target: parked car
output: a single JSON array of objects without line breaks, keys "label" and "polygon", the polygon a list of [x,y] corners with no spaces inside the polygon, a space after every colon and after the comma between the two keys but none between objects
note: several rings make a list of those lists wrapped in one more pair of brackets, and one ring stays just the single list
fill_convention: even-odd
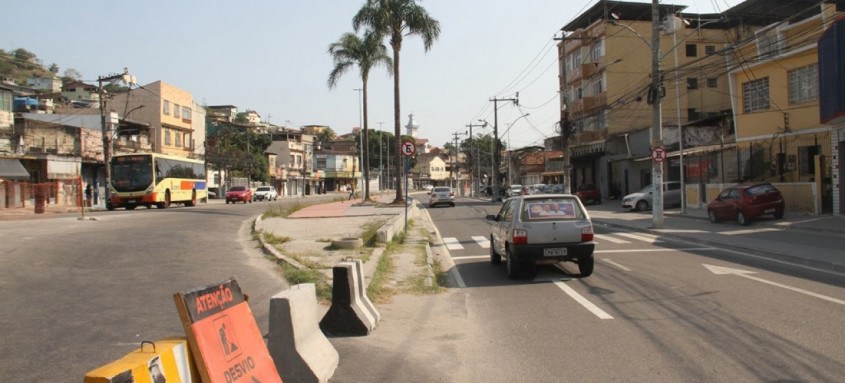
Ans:
[{"label": "parked car", "polygon": [[735,220],[740,225],[749,225],[753,219],[770,214],[777,220],[784,216],[785,204],[782,194],[779,190],[769,183],[755,183],[757,184],[736,185],[723,190],[716,199],[707,204],[707,211],[709,220],[714,223],[724,220]]},{"label": "parked car", "polygon": [[577,187],[576,196],[580,199],[582,203],[587,204],[601,204],[601,191],[593,184],[588,183],[586,184],[582,184]]},{"label": "parked car", "polygon": [[453,207],[455,206],[455,194],[450,187],[434,187],[430,195],[429,203],[429,207],[433,207],[440,204],[444,204]]},{"label": "parked car", "polygon": [[[622,207],[628,209],[642,211],[651,209],[653,197],[653,186],[650,184],[639,191],[625,196],[622,201]],[[681,190],[680,182],[676,181],[663,181],[663,202],[664,206],[680,206],[681,202]]]},{"label": "parked car", "polygon": [[512,279],[535,274],[537,264],[553,264],[564,261],[576,262],[582,277],[591,276],[594,266],[594,235],[593,226],[585,208],[576,196],[558,194],[553,195],[518,196],[507,200],[497,215],[488,215],[485,219],[492,221],[490,239],[490,259],[492,264],[499,264],[504,256],[506,260],[508,277]]},{"label": "parked car", "polygon": [[506,197],[510,198],[511,197],[522,195],[523,189],[522,185],[514,184],[507,188],[506,193]]},{"label": "parked car", "polygon": [[253,195],[251,189],[244,186],[232,186],[226,193],[226,203],[237,203],[235,202],[251,203],[253,199]]},{"label": "parked car", "polygon": [[254,200],[258,201],[259,200],[265,200],[272,201],[277,200],[278,194],[274,186],[258,186],[254,194]]},{"label": "parked car", "polygon": [[428,184],[423,187],[424,191],[425,189],[429,195],[434,188],[433,185]]}]

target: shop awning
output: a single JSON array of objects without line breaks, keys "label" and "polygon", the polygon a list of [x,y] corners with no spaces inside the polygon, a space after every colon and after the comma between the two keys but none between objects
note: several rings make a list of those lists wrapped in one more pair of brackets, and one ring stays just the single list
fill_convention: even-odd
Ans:
[{"label": "shop awning", "polygon": [[18,159],[4,158],[0,158],[0,179],[19,180],[27,180],[31,177]]}]

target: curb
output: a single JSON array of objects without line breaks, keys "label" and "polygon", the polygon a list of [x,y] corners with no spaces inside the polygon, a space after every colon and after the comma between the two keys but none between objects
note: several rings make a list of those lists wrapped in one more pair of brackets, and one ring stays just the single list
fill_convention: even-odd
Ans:
[{"label": "curb", "polygon": [[304,270],[309,269],[295,260],[288,257],[282,254],[276,249],[272,245],[268,245],[264,240],[260,230],[256,229],[258,224],[262,219],[262,217],[260,214],[253,222],[252,232],[258,234],[258,239],[262,249],[274,256],[278,259],[300,270]]}]

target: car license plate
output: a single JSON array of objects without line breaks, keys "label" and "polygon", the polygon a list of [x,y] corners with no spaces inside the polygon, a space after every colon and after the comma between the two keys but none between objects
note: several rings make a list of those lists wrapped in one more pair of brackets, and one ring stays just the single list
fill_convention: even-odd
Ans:
[{"label": "car license plate", "polygon": [[567,248],[545,248],[544,251],[544,256],[548,257],[557,256],[563,256],[567,255]]},{"label": "car license plate", "polygon": [[773,208],[769,208],[771,209],[767,209],[763,212],[766,214],[771,214],[775,212],[775,209]]}]

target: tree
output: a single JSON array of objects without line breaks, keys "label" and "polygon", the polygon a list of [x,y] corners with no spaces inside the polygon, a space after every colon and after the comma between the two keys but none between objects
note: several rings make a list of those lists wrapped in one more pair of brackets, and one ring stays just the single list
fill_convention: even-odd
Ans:
[{"label": "tree", "polygon": [[[489,185],[489,177],[492,176],[492,156],[495,146],[493,138],[490,133],[485,135],[478,135],[472,139],[472,150],[470,150],[470,140],[465,140],[460,143],[460,150],[466,157],[466,164],[475,164],[481,171],[481,175],[488,175],[487,182]],[[504,144],[499,140],[499,148]]]},{"label": "tree", "polygon": [[328,79],[328,85],[330,89],[335,87],[339,78],[354,66],[358,66],[362,82],[363,98],[363,125],[362,129],[364,141],[363,156],[364,162],[362,166],[364,180],[363,184],[364,200],[370,200],[369,189],[369,149],[368,126],[368,80],[370,71],[374,66],[384,65],[389,69],[392,63],[390,58],[387,54],[386,48],[380,41],[380,36],[370,33],[365,33],[363,39],[353,33],[346,33],[335,43],[330,44],[328,51],[332,56],[334,65]]},{"label": "tree", "polygon": [[[356,31],[362,27],[366,27],[380,38],[388,38],[393,52],[394,102],[394,133],[397,137],[401,135],[400,114],[400,53],[404,35],[417,35],[422,38],[425,51],[429,51],[433,43],[440,35],[440,25],[438,21],[430,16],[427,11],[414,0],[368,0],[353,18],[353,26]],[[397,179],[396,196],[394,203],[404,203],[399,176],[401,172],[401,155],[398,141],[395,152],[396,158],[394,168]]]},{"label": "tree", "polygon": [[28,50],[21,48],[17,48],[12,53],[14,58],[22,62],[35,63],[36,55]]},{"label": "tree", "polygon": [[55,63],[54,63],[50,65],[48,70],[52,73],[56,75],[59,71],[59,66]]},{"label": "tree", "polygon": [[67,68],[64,72],[64,76],[63,76],[66,80],[77,81],[81,80],[83,76],[82,75],[78,70],[71,68]]},{"label": "tree", "polygon": [[336,137],[336,133],[329,127],[325,127],[325,128],[319,131],[316,135],[316,137],[317,141],[322,142],[328,142],[333,141]]}]

